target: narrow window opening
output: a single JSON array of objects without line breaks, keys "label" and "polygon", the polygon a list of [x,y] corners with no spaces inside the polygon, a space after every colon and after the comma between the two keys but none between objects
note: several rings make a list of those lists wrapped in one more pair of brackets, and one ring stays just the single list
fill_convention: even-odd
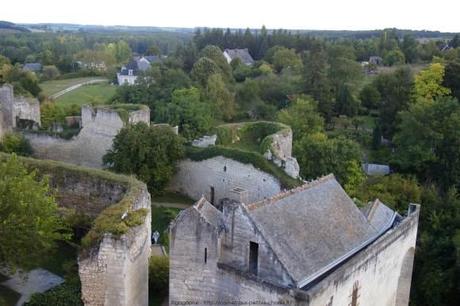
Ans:
[{"label": "narrow window opening", "polygon": [[204,251],[204,262],[206,265],[207,261],[207,248],[205,248]]},{"label": "narrow window opening", "polygon": [[255,275],[257,275],[258,269],[258,247],[259,247],[258,243],[257,243],[250,241],[249,258],[249,272]]},{"label": "narrow window opening", "polygon": [[211,186],[210,189],[210,194],[211,192],[210,197],[211,197],[210,200],[211,204],[213,204],[214,206],[215,202],[214,204],[215,198],[215,190],[213,186]]},{"label": "narrow window opening", "polygon": [[225,165],[224,167],[224,172],[228,171],[227,170],[227,167]]}]

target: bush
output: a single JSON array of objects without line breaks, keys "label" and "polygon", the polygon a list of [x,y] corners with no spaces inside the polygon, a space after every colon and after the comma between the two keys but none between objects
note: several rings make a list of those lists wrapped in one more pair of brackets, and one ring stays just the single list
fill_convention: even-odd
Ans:
[{"label": "bush", "polygon": [[154,292],[163,293],[168,291],[169,283],[169,257],[165,256],[152,256],[149,260],[149,284],[150,290]]},{"label": "bush", "polygon": [[47,306],[51,305],[56,306],[82,306],[84,305],[81,299],[81,290],[79,282],[66,282],[46,292],[42,293],[38,293],[34,294],[29,302],[25,303],[25,306]]},{"label": "bush", "polygon": [[0,144],[0,150],[1,152],[10,153],[16,153],[17,155],[26,156],[30,156],[33,152],[32,148],[29,142],[23,135],[15,133],[10,133],[5,135],[1,143]]}]

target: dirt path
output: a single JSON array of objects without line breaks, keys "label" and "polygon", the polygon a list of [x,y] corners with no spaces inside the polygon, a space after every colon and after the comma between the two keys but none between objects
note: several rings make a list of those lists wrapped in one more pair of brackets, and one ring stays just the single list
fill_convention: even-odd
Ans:
[{"label": "dirt path", "polygon": [[95,79],[87,81],[77,84],[73,85],[50,96],[49,97],[50,99],[54,99],[54,100],[65,94],[78,88],[82,86],[92,84],[106,82],[109,80],[107,79]]}]

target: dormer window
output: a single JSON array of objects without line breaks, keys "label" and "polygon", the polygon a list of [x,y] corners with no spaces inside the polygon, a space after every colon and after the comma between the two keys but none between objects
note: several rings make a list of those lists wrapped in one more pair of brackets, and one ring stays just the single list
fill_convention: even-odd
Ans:
[{"label": "dormer window", "polygon": [[128,70],[128,75],[131,76],[133,75],[133,70],[131,69]]}]

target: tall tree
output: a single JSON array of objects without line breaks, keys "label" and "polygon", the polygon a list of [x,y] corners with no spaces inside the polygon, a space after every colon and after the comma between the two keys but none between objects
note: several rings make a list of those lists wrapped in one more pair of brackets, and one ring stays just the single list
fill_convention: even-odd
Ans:
[{"label": "tall tree", "polygon": [[0,161],[0,265],[12,268],[21,267],[26,269],[36,266],[47,252],[54,247],[58,240],[65,240],[69,237],[58,213],[58,208],[51,189],[46,178],[40,178],[36,172],[28,170],[14,154],[5,161]]}]

